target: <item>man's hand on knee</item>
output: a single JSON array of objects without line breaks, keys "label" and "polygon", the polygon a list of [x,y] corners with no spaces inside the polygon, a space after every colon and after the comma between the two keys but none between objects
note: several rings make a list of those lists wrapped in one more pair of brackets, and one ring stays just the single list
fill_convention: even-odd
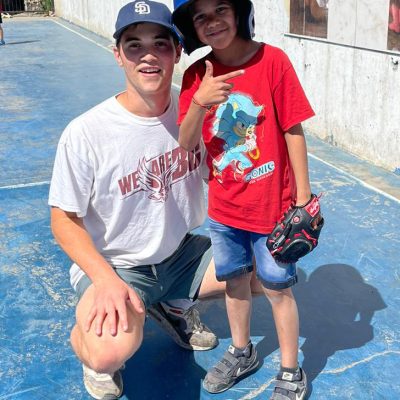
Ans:
[{"label": "man's hand on knee", "polygon": [[134,311],[140,314],[144,313],[144,307],[141,299],[135,291],[127,284],[116,275],[114,278],[104,281],[94,283],[94,299],[93,304],[90,310],[85,323],[85,329],[87,333],[94,323],[95,334],[101,336],[104,330],[103,327],[106,321],[109,333],[113,336],[117,335],[118,331],[118,324],[125,332],[129,329],[128,322],[127,302],[131,303]]}]

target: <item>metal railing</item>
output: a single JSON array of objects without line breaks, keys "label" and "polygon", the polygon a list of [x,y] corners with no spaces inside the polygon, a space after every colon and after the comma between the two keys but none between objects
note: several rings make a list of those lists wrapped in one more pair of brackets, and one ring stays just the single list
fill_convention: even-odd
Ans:
[{"label": "metal railing", "polygon": [[2,3],[3,12],[8,13],[21,12],[25,11],[25,4],[24,0],[0,0]]},{"label": "metal railing", "polygon": [[40,0],[40,2],[34,1],[30,2],[29,0],[0,0],[2,4],[3,12],[13,14],[11,13],[25,12],[23,11],[32,12],[49,12],[54,11],[54,0]]}]

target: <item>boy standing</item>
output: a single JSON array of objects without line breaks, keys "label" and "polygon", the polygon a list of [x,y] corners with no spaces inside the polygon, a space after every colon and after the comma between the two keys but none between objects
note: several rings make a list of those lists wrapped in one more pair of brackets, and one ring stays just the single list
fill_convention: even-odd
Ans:
[{"label": "boy standing", "polygon": [[210,45],[212,50],[207,56],[193,64],[184,74],[180,99],[180,126],[179,143],[189,151],[203,141],[208,149],[210,235],[212,240],[217,279],[226,282],[226,303],[232,338],[232,342],[221,361],[208,372],[203,383],[204,388],[211,393],[219,393],[231,387],[240,377],[255,370],[259,363],[256,350],[250,340],[251,293],[249,284],[253,267],[252,256],[256,259],[257,275],[271,304],[281,352],[281,367],[276,380],[272,400],[304,399],[307,389],[306,375],[298,364],[298,346],[299,324],[297,307],[291,288],[297,281],[296,265],[277,262],[266,249],[266,241],[276,223],[293,203],[302,207],[311,199],[306,146],[301,122],[314,115],[289,59],[282,50],[253,40],[254,30],[253,4],[248,0],[176,0],[173,21],[184,38],[184,44],[188,53],[204,45]]}]

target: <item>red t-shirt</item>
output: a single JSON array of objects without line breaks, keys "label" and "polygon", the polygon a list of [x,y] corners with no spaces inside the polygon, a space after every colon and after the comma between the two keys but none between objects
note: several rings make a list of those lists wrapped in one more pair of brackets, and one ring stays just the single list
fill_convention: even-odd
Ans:
[{"label": "red t-shirt", "polygon": [[212,61],[215,77],[240,69],[245,69],[245,74],[230,80],[234,86],[227,102],[214,107],[206,116],[203,127],[203,139],[208,151],[209,180],[208,211],[211,218],[226,225],[258,233],[270,233],[277,221],[295,198],[295,181],[288,154],[284,133],[290,128],[314,115],[313,111],[306,97],[292,65],[286,54],[282,50],[263,43],[257,53],[244,65],[232,67],[225,66],[217,62],[211,53],[188,68],[184,75],[181,90],[179,124],[184,119],[193,97],[200,84],[205,72],[205,59]]}]

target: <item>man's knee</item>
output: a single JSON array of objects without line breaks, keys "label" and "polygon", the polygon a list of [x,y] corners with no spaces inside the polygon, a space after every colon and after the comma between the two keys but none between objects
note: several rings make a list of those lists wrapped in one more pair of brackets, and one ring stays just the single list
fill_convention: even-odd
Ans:
[{"label": "man's knee", "polygon": [[91,354],[89,354],[88,361],[90,365],[88,365],[90,368],[99,373],[106,373],[110,374],[121,368],[124,363],[130,358],[131,358],[136,351],[140,346],[140,344],[138,344],[137,348],[124,348],[121,346],[112,347],[107,349],[103,348],[99,351],[94,352]]},{"label": "man's knee", "polygon": [[129,358],[131,358],[141,345],[143,340],[143,330],[142,326],[127,333],[120,331],[115,337],[106,332],[99,337],[91,331],[87,333],[83,333],[78,326],[75,326],[71,333],[71,343],[75,352],[82,362],[92,369],[99,373],[112,373],[119,369]]},{"label": "man's knee", "polygon": [[100,337],[95,332],[95,327],[93,322],[88,332],[85,328],[86,319],[92,305],[93,299],[93,288],[89,287],[84,294],[78,304],[76,312],[77,323],[71,333],[71,344],[75,352],[82,362],[95,371],[101,373],[107,373],[114,372],[121,367],[123,363],[131,357],[138,349],[141,345],[143,338],[143,329],[145,318],[145,314],[140,314],[135,311],[133,307],[128,302],[126,307],[128,322],[128,330],[124,332],[119,322],[117,334],[113,336],[109,333],[108,326],[108,316],[103,322],[103,331]]},{"label": "man's knee", "polygon": [[102,351],[102,352],[89,355],[88,363],[90,368],[99,373],[106,373],[110,374],[121,368],[122,364],[126,361],[124,360],[126,359],[118,357],[116,353],[114,352],[111,353],[107,351]]}]

